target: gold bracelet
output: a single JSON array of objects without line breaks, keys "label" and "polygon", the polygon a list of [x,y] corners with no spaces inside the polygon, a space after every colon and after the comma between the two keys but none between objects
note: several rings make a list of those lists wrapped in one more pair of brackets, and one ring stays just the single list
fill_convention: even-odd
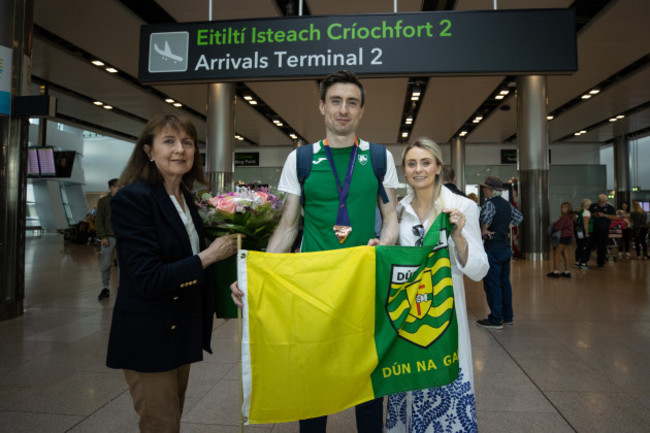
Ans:
[{"label": "gold bracelet", "polygon": [[459,256],[462,255],[466,251],[468,247],[468,243],[466,239],[465,240],[465,248],[462,250],[458,250],[460,249],[456,248],[456,251]]}]

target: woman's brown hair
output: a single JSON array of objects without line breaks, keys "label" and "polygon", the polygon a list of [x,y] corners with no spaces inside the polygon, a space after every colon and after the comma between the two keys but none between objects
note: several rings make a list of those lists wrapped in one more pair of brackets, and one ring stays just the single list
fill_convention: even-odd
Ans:
[{"label": "woman's brown hair", "polygon": [[194,182],[198,182],[204,185],[208,184],[204,172],[197,141],[197,131],[195,126],[189,119],[172,114],[160,114],[149,120],[137,141],[130,158],[120,178],[120,185],[124,186],[137,181],[142,181],[152,185],[158,183],[163,182],[163,179],[154,163],[150,161],[148,154],[144,150],[145,145],[153,146],[153,142],[155,135],[160,133],[165,127],[169,127],[177,131],[184,131],[193,140],[195,151],[193,164],[191,170],[183,176],[183,185],[190,190],[194,187]]}]

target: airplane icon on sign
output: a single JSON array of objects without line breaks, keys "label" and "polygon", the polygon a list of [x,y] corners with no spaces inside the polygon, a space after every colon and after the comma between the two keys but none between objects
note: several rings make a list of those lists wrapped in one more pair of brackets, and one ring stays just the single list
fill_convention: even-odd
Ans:
[{"label": "airplane icon on sign", "polygon": [[160,48],[157,44],[154,43],[154,50],[163,57],[164,60],[169,60],[167,59],[174,61],[174,63],[182,62],[183,58],[177,55],[173,54],[167,41],[165,41],[165,46],[164,50]]}]

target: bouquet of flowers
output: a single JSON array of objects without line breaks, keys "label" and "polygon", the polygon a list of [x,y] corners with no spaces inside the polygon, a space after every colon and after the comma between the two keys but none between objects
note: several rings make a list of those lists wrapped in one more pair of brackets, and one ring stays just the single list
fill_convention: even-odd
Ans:
[{"label": "bouquet of flowers", "polygon": [[246,187],[238,187],[235,192],[225,193],[214,197],[207,192],[199,193],[197,202],[198,212],[203,222],[204,230],[207,236],[211,239],[231,233],[241,233],[245,235],[243,242],[244,248],[254,250],[264,250],[269,238],[278,224],[283,204],[283,196],[271,193],[267,188],[260,188],[254,189]]}]

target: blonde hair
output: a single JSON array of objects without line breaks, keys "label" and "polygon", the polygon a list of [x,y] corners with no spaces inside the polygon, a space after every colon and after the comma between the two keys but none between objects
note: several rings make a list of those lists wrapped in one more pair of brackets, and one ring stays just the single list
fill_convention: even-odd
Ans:
[{"label": "blonde hair", "polygon": [[632,203],[632,210],[636,212],[646,213],[644,209],[640,206],[640,204],[638,200],[633,200]]},{"label": "blonde hair", "polygon": [[[420,137],[406,146],[402,152],[401,159],[402,168],[404,171],[405,165],[406,154],[412,149],[416,147],[426,150],[434,156],[438,165],[442,167],[444,166],[442,158],[442,153],[440,148],[435,141],[427,137]],[[441,177],[442,169],[441,172],[436,175],[433,198],[434,202],[439,198],[442,185]]]},{"label": "blonde hair", "polygon": [[586,198],[582,200],[580,205],[580,209],[587,209],[591,206],[592,202],[590,199]]}]

